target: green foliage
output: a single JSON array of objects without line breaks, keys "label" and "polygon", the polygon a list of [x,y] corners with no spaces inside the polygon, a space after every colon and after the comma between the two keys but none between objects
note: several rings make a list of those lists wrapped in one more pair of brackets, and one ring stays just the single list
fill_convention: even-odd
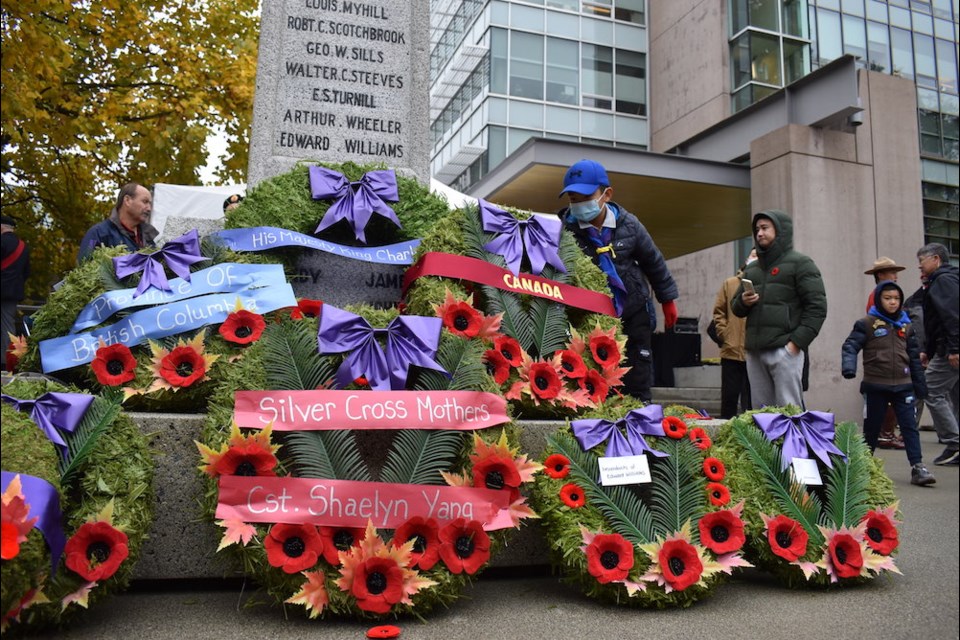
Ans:
[{"label": "green foliage", "polygon": [[380,481],[389,483],[412,484],[429,484],[440,485],[445,484],[440,472],[453,468],[455,462],[463,450],[466,436],[462,432],[439,430],[401,430],[396,435],[380,476]]},{"label": "green foliage", "polygon": [[545,358],[564,348],[566,343],[569,339],[568,328],[568,321],[565,307],[558,303],[542,298],[532,298],[530,302],[530,315],[532,322],[533,351]]},{"label": "green foliage", "polygon": [[501,332],[513,337],[517,340],[525,351],[535,353],[534,334],[534,328],[530,317],[525,311],[521,297],[515,293],[484,285],[478,288],[486,301],[486,311],[488,315],[504,314],[501,321]]},{"label": "green foliage", "polygon": [[66,486],[73,483],[80,469],[84,467],[90,456],[96,449],[96,445],[101,437],[120,414],[122,397],[112,394],[114,398],[97,397],[90,406],[83,419],[74,432],[67,435],[66,439],[69,455],[65,458],[61,458],[61,483]]},{"label": "green foliage", "polygon": [[317,336],[311,324],[294,322],[269,325],[261,335],[262,351],[259,355],[264,370],[272,388],[292,390],[310,390],[324,387],[326,382],[332,378],[334,370],[328,359],[315,357],[317,350]]},{"label": "green foliage", "polygon": [[480,341],[463,339],[444,331],[441,336],[441,340],[435,360],[451,375],[449,376],[430,369],[421,369],[415,377],[414,389],[431,391],[454,390],[473,390],[480,389],[492,392],[497,392],[497,387],[487,372],[481,360],[483,346]]},{"label": "green foliage", "polygon": [[286,441],[284,446],[301,477],[364,481],[371,481],[371,476],[357,446],[355,435],[352,431],[342,430],[330,431],[293,431],[286,434]]},{"label": "green foliage", "polygon": [[687,521],[695,525],[706,508],[705,481],[701,471],[702,455],[688,438],[678,440],[666,439],[658,441],[669,455],[664,458],[652,458],[651,468],[652,480],[650,503],[652,507],[654,529],[657,537],[665,537],[681,529]]},{"label": "green foliage", "polygon": [[824,514],[829,522],[835,527],[858,525],[869,509],[869,492],[871,476],[869,470],[872,455],[858,431],[856,424],[847,422],[837,425],[836,431],[835,444],[847,457],[847,464],[838,462],[828,469],[825,477],[826,495],[826,509]]}]

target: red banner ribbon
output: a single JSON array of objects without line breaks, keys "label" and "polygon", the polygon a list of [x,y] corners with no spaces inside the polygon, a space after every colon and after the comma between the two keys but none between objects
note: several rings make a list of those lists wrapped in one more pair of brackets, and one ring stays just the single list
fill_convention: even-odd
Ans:
[{"label": "red banner ribbon", "polygon": [[516,275],[507,270],[482,260],[470,257],[436,252],[432,252],[424,255],[404,273],[403,289],[404,293],[412,282],[422,276],[435,276],[462,279],[516,293],[533,295],[592,312],[617,317],[612,298],[604,294],[561,283],[542,277],[524,273]]}]

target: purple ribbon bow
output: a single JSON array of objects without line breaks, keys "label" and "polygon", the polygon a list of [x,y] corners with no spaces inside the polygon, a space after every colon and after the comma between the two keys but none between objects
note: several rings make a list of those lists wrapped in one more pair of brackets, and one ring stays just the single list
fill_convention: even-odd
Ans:
[{"label": "purple ribbon bow", "polygon": [[[582,448],[586,451],[603,442],[607,442],[606,457],[621,457],[649,453],[656,457],[666,457],[670,454],[650,448],[643,435],[660,436],[665,435],[662,423],[663,414],[661,405],[652,404],[639,409],[631,410],[621,419],[615,422],[602,419],[589,419],[572,421],[571,427]],[[621,430],[625,429],[626,437]]]},{"label": "purple ribbon bow", "polygon": [[[37,477],[20,473],[22,491],[25,503],[30,504],[30,516],[38,516],[36,526],[41,532],[47,542],[51,552],[51,575],[55,575],[60,558],[66,543],[65,535],[63,531],[59,495],[56,489],[49,482]],[[0,474],[0,483],[5,493],[10,483],[18,474],[2,470]]]},{"label": "purple ribbon bow", "polygon": [[541,274],[545,265],[549,264],[561,272],[566,273],[566,269],[558,253],[560,239],[562,231],[562,223],[560,218],[534,215],[527,220],[516,220],[510,213],[491,204],[483,199],[479,199],[479,207],[484,231],[499,233],[497,237],[483,246],[485,250],[503,257],[509,268],[516,276],[519,272],[525,248],[530,260],[532,273],[537,275]]},{"label": "purple ribbon bow", "polygon": [[770,442],[782,436],[784,438],[781,453],[781,470],[786,469],[791,463],[793,458],[809,458],[808,447],[827,467],[832,468],[832,463],[829,457],[830,452],[846,459],[846,455],[833,444],[835,433],[834,414],[817,411],[807,411],[798,415],[790,416],[772,413],[757,413],[753,415],[754,420]]},{"label": "purple ribbon bow", "polygon": [[[439,345],[442,322],[440,318],[417,316],[398,316],[388,324],[387,329],[375,329],[362,317],[325,304],[318,331],[318,345],[320,354],[352,352],[344,360],[336,374],[336,384],[342,388],[362,376],[366,377],[372,389],[380,391],[405,389],[409,366],[414,365],[435,370],[449,376],[448,372],[433,360]],[[386,336],[386,351],[382,349],[377,340],[377,336]]]},{"label": "purple ribbon bow", "polygon": [[353,229],[357,240],[366,244],[364,230],[374,212],[394,222],[398,228],[402,226],[394,211],[386,202],[399,202],[399,197],[394,170],[380,170],[368,172],[357,182],[351,182],[341,173],[324,167],[310,166],[309,173],[312,195],[315,200],[337,198],[336,202],[328,209],[315,232],[318,233],[342,219],[346,219]]},{"label": "purple ribbon bow", "polygon": [[209,259],[202,256],[200,252],[198,231],[194,229],[187,233],[166,243],[160,250],[149,254],[136,253],[113,258],[116,276],[121,279],[142,271],[143,275],[134,294],[137,297],[147,291],[151,286],[164,291],[172,291],[161,260],[177,275],[189,282],[191,278],[190,265]]},{"label": "purple ribbon bow", "polygon": [[72,433],[80,423],[93,401],[95,396],[81,393],[48,392],[36,399],[23,400],[4,394],[0,398],[22,412],[29,412],[31,418],[44,433],[49,440],[66,454],[68,448],[59,431]]}]

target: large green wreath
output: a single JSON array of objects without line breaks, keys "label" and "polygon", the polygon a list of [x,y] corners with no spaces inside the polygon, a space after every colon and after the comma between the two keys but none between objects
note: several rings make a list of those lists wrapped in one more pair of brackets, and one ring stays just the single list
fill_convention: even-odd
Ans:
[{"label": "large green wreath", "polygon": [[[234,394],[240,390],[296,390],[325,388],[343,357],[320,355],[317,350],[317,320],[306,318],[271,325],[238,365],[229,370],[211,399],[209,413],[199,444],[208,483],[204,501],[207,518],[214,522],[218,493],[216,478],[219,474],[296,475],[302,477],[364,481],[375,478],[366,461],[385,449],[382,432],[372,446],[350,430],[265,433],[243,437],[233,425]],[[418,539],[413,558],[398,559],[412,596],[377,607],[337,583],[350,577],[339,563],[356,561],[359,547],[383,555],[408,540],[398,540],[396,546],[385,531],[322,527],[324,556],[308,567],[290,572],[270,564],[266,543],[271,534],[286,525],[241,525],[219,521],[224,533],[219,548],[233,556],[246,574],[255,578],[278,603],[303,604],[311,618],[322,616],[424,615],[434,607],[454,601],[468,581],[505,542],[509,530],[491,531],[488,536],[477,531],[476,549],[464,556],[464,567],[449,568],[445,559],[414,569],[424,554],[437,554],[439,542],[423,530],[407,539]],[[379,473],[378,481],[405,484],[474,484],[481,463],[489,474],[482,482],[489,488],[516,490],[518,483],[530,480],[537,466],[516,452],[516,428],[509,425],[504,429],[487,429],[472,435],[457,431],[403,430],[395,433]],[[443,332],[436,359],[453,377],[429,370],[412,369],[407,388],[419,390],[476,390],[495,392],[497,388],[481,363],[479,344]],[[372,326],[385,326],[397,312],[360,307],[350,310],[363,315]],[[510,508],[515,520],[533,515],[520,499]],[[361,380],[347,388],[365,389]],[[502,483],[504,477],[513,477],[514,482]]]},{"label": "large green wreath", "polygon": [[[599,462],[607,448],[604,443],[584,451],[569,424],[548,438],[543,472],[537,475],[531,499],[541,519],[554,564],[560,567],[566,580],[589,596],[619,605],[652,608],[687,607],[712,592],[736,567],[749,566],[740,553],[745,540],[741,503],[731,504],[734,488],[726,489],[725,466],[708,433],[701,427],[690,428],[681,416],[688,412],[677,406],[665,410],[664,437],[644,436],[648,446],[669,454],[666,458],[647,455],[652,483],[611,486],[600,485]],[[609,410],[586,413],[580,418],[607,418]],[[631,407],[623,406],[621,417]]]},{"label": "large green wreath", "polygon": [[[498,379],[516,414],[525,418],[570,416],[585,408],[619,400],[618,387],[626,370],[619,366],[625,341],[618,318],[567,306],[544,298],[507,291],[495,287],[436,277],[420,277],[407,289],[407,311],[416,314],[444,313],[453,305],[464,302],[490,317],[498,317],[500,333],[517,342],[509,344],[510,350],[503,350],[492,335],[487,341],[491,348],[485,357],[488,366],[495,374],[501,366],[504,372]],[[415,261],[430,251],[472,257],[506,269],[506,262],[502,256],[486,251],[483,246],[496,236],[484,231],[478,204],[453,211],[435,223],[417,250]],[[596,292],[609,293],[606,275],[581,251],[571,233],[564,229],[557,253],[567,269],[565,274],[547,263],[541,275],[550,280]],[[532,363],[549,363],[564,383],[561,388],[572,392],[567,394],[541,393],[529,377]],[[585,348],[585,337],[606,335],[616,350],[615,362],[608,362],[594,350]],[[509,208],[508,212],[519,220],[529,219],[532,213]],[[517,357],[508,368],[496,352],[510,353]],[[456,332],[456,315],[446,315],[447,328]],[[448,300],[441,310],[437,308],[439,300]],[[544,369],[551,381],[555,375]]]},{"label": "large green wreath", "polygon": [[[747,558],[758,567],[773,574],[781,582],[791,587],[815,586],[822,587],[861,583],[887,571],[898,572],[892,560],[899,546],[897,501],[892,480],[884,473],[882,460],[874,458],[853,421],[836,424],[834,444],[847,458],[831,454],[832,469],[816,460],[824,486],[808,487],[793,481],[790,468],[781,471],[782,437],[771,443],[753,421],[754,411],[743,414],[726,423],[717,434],[714,445],[730,463],[728,478],[730,490],[746,498],[744,519],[748,535]],[[800,412],[795,408],[781,409],[767,407],[764,412],[794,415]]]},{"label": "large green wreath", "polygon": [[[97,397],[74,432],[63,434],[69,453],[63,457],[25,412],[19,412],[5,402],[2,406],[2,448],[0,454],[4,471],[42,478],[59,490],[63,529],[69,544],[58,564],[55,575],[50,576],[51,558],[49,549],[39,529],[31,529],[15,557],[2,562],[2,597],[3,629],[15,634],[67,623],[85,609],[128,585],[154,513],[153,479],[154,467],[145,437],[130,419],[121,413],[118,398]],[[17,379],[4,386],[4,393],[19,399],[34,399],[48,392],[77,391],[48,381]],[[90,538],[86,554],[90,564],[80,567],[66,560],[75,546],[81,549],[90,531],[96,531],[98,539]],[[4,512],[9,509],[5,495]],[[27,513],[27,520],[37,514]]]}]

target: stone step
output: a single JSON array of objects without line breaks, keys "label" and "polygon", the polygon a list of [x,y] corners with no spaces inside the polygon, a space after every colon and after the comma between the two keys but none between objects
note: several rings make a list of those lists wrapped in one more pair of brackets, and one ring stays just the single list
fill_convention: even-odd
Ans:
[{"label": "stone step", "polygon": [[653,387],[651,391],[653,402],[666,406],[677,404],[705,411],[712,416],[719,415],[721,407],[721,389],[713,387]]}]

